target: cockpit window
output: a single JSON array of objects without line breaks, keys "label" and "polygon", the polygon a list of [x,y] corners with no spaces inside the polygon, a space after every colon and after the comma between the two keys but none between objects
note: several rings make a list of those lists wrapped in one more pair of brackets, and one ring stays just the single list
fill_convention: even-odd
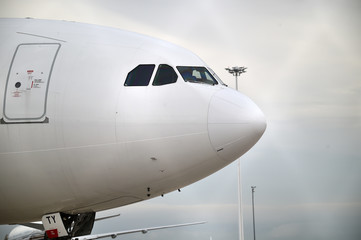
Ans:
[{"label": "cockpit window", "polygon": [[218,82],[216,80],[208,70],[204,67],[181,66],[180,66],[177,66],[177,68],[180,73],[185,81],[189,82],[202,83],[214,85],[218,84]]},{"label": "cockpit window", "polygon": [[208,67],[208,69],[213,76],[217,81],[219,83],[222,85],[227,86],[227,87],[229,86],[225,84],[219,77],[212,69]]},{"label": "cockpit window", "polygon": [[143,65],[139,65],[131,71],[128,73],[124,86],[148,86],[149,83],[154,70],[155,66],[154,64],[147,64]]},{"label": "cockpit window", "polygon": [[157,86],[169,84],[174,83],[177,81],[178,76],[172,67],[168,65],[164,64],[160,64],[159,66],[156,74],[152,85]]}]

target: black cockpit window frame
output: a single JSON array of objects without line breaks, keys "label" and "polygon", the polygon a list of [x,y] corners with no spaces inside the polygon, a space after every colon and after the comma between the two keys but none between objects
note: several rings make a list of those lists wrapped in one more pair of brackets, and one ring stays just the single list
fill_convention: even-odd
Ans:
[{"label": "black cockpit window frame", "polygon": [[155,68],[155,64],[141,64],[139,65],[129,72],[125,81],[124,86],[148,86],[152,76]]},{"label": "black cockpit window frame", "polygon": [[177,73],[175,72],[174,68],[166,64],[160,64],[158,68],[152,84],[154,86],[160,86],[174,83],[177,81],[178,77]]}]

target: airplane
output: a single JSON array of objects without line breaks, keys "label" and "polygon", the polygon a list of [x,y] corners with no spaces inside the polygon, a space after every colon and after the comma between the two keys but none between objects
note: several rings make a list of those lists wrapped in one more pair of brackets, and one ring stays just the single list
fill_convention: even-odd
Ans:
[{"label": "airplane", "polygon": [[148,36],[108,27],[66,21],[31,19],[0,19],[0,224],[23,224],[41,220],[48,239],[67,239],[91,234],[96,212],[135,203],[166,194],[202,179],[223,168],[244,154],[256,144],[266,129],[265,116],[256,104],[245,95],[226,86],[210,67],[192,52],[174,44]]},{"label": "airplane", "polygon": [[[42,225],[38,223],[29,223],[24,225],[16,227],[10,231],[10,233],[5,236],[4,240],[44,240],[46,235],[44,229]],[[153,231],[171,228],[177,228],[182,227],[203,224],[207,222],[198,222],[179,224],[162,226],[143,228],[106,233],[81,236],[73,237],[72,240],[92,240],[109,237],[113,238],[113,239],[120,235],[123,235],[137,233],[141,233],[145,234],[151,231]],[[120,214],[112,215],[101,218],[96,218],[95,221],[100,221],[102,220],[119,216]]]},{"label": "airplane", "polygon": [[17,226],[8,234],[5,236],[4,240],[43,240],[44,238],[44,231],[39,230],[34,228],[23,226]]}]

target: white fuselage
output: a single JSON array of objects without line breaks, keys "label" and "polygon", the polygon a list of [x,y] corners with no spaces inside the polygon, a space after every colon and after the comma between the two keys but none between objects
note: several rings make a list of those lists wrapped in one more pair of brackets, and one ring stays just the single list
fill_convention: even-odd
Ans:
[{"label": "white fuselage", "polygon": [[[0,224],[28,222],[38,220],[45,214],[55,212],[75,213],[104,210],[144,200],[172,191],[201,179],[224,167],[248,151],[260,138],[266,127],[263,114],[254,103],[245,96],[221,84],[203,84],[184,81],[176,66],[207,66],[197,56],[184,49],[166,42],[141,35],[110,28],[69,22],[26,19],[0,19],[0,119]],[[148,86],[124,86],[125,80],[129,72],[140,64],[154,64],[155,68]],[[152,83],[159,64],[166,64],[173,67],[178,76],[176,83],[153,87]]]}]

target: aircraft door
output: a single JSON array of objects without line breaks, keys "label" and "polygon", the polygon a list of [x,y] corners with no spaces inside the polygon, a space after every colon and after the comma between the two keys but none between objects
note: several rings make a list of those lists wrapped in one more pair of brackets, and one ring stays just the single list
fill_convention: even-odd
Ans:
[{"label": "aircraft door", "polygon": [[41,123],[48,122],[46,115],[46,109],[48,88],[54,63],[61,44],[55,43],[40,43],[38,44],[22,44],[18,45],[11,63],[7,79],[4,97],[4,105],[3,112],[4,118],[0,120],[2,124],[11,123]]}]

